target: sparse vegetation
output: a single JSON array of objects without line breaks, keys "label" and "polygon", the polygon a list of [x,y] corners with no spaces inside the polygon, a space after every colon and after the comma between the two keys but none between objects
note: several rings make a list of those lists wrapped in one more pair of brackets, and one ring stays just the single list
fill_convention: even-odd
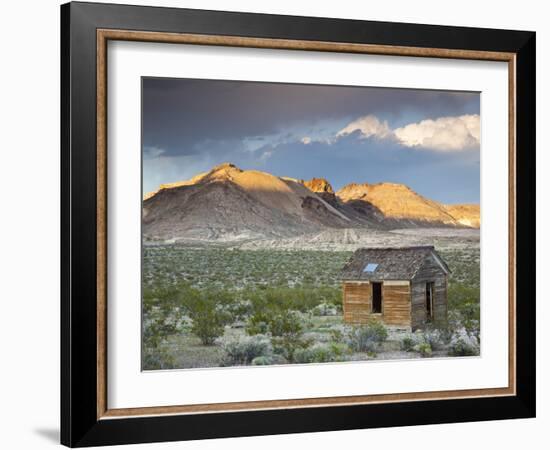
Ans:
[{"label": "sparse vegetation", "polygon": [[388,356],[385,342],[395,339],[397,347],[410,357],[447,355],[466,356],[479,354],[479,248],[441,250],[452,271],[449,287],[448,323],[441,323],[420,333],[392,336],[382,324],[374,323],[359,327],[351,327],[342,322],[342,296],[339,276],[341,268],[352,252],[339,251],[237,250],[220,247],[192,248],[181,246],[144,247],[143,268],[143,340],[142,367],[148,370],[196,367],[214,367],[233,365],[264,365],[294,363],[318,363]]},{"label": "sparse vegetation", "polygon": [[272,288],[303,288],[305,293],[312,288],[320,289],[317,294],[329,303],[338,304],[340,300],[334,298],[334,292],[331,288],[339,287],[339,271],[352,253],[347,251],[328,252],[324,251],[244,250],[216,247],[193,248],[182,246],[150,246],[143,249],[143,287],[170,286],[184,282],[196,289],[254,290]]},{"label": "sparse vegetation", "polygon": [[331,343],[317,343],[307,348],[302,348],[297,350],[294,355],[294,363],[320,363],[342,361],[346,360],[346,356],[350,353],[349,349],[345,344]]},{"label": "sparse vegetation", "polygon": [[452,356],[475,356],[480,354],[479,342],[475,339],[477,338],[471,336],[466,333],[462,333],[455,336],[451,342],[449,348],[449,354]]},{"label": "sparse vegetation", "polygon": [[311,309],[311,314],[315,316],[333,316],[337,315],[339,311],[338,310],[337,305],[324,302],[323,302]]},{"label": "sparse vegetation", "polygon": [[431,345],[427,342],[422,342],[418,344],[414,347],[415,351],[419,352],[422,357],[428,357],[432,356],[432,349]]},{"label": "sparse vegetation", "polygon": [[143,351],[142,364],[143,368],[152,370],[157,369],[172,369],[175,363],[173,355],[166,349],[166,344],[169,337],[179,332],[181,325],[180,317],[181,317],[178,301],[179,291],[176,287],[160,288],[153,289],[144,289],[143,293],[142,308],[143,313],[142,320],[142,347]]},{"label": "sparse vegetation", "polygon": [[405,336],[401,341],[401,349],[404,351],[409,352],[413,351],[414,347],[416,343],[413,337],[409,336]]},{"label": "sparse vegetation", "polygon": [[366,325],[353,327],[349,335],[349,345],[355,352],[365,352],[374,355],[380,349],[380,345],[388,339],[388,332],[385,326],[379,321],[372,320]]},{"label": "sparse vegetation", "polygon": [[251,364],[254,360],[256,365],[267,364],[271,359],[273,352],[272,344],[268,336],[260,335],[255,335],[251,336],[242,335],[226,339],[221,341],[221,346],[226,355],[224,362],[225,366],[246,365]]},{"label": "sparse vegetation", "polygon": [[430,350],[443,350],[445,347],[442,336],[441,337],[441,332],[439,328],[429,327],[423,331],[422,336],[422,341],[430,346]]},{"label": "sparse vegetation", "polygon": [[192,322],[191,327],[191,331],[200,338],[203,345],[212,345],[217,338],[223,335],[224,331],[224,327],[232,322],[233,316],[231,313],[230,306],[233,301],[233,297],[226,292],[220,291],[203,291],[197,295],[193,295],[185,299],[187,312]]}]

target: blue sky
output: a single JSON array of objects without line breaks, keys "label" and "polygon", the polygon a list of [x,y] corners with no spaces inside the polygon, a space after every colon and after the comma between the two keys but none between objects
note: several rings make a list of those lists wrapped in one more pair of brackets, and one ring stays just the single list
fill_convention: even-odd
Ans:
[{"label": "blue sky", "polygon": [[479,203],[480,169],[479,93],[466,92],[270,83],[185,79],[143,78],[143,120],[142,139],[144,192],[155,190],[159,184],[187,179],[222,162],[231,162],[243,169],[255,169],[300,179],[325,177],[336,190],[351,182],[364,183],[390,182],[403,183],[425,196],[446,203]]}]

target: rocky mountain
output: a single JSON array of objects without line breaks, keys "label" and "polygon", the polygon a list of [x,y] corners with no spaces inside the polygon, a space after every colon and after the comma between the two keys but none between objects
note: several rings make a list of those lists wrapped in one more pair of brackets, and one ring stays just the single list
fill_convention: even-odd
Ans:
[{"label": "rocky mountain", "polygon": [[314,178],[308,181],[300,181],[304,186],[335,208],[339,209],[339,202],[335,194],[331,185],[326,179],[322,178]]},{"label": "rocky mountain", "polygon": [[189,180],[162,185],[155,191],[144,196],[142,220],[144,238],[153,241],[202,241],[206,240],[225,241],[268,239],[277,240],[334,230],[364,230],[386,230],[398,228],[437,227],[474,227],[479,224],[479,206],[476,217],[475,205],[454,205],[446,206],[425,198],[403,185],[390,183],[370,184],[350,184],[335,193],[329,182],[321,177],[307,181],[275,176],[264,172],[252,170],[242,170],[230,163],[224,163]]},{"label": "rocky mountain", "polygon": [[327,180],[323,178],[314,178],[308,181],[303,181],[304,186],[313,192],[318,193],[334,194],[333,188]]},{"label": "rocky mountain", "polygon": [[209,172],[195,179],[161,188],[154,193],[144,197],[142,220],[144,237],[154,240],[186,240],[199,239],[229,240],[290,237],[315,231],[326,227],[336,228],[350,225],[350,220],[298,181],[280,178],[260,171],[244,171],[229,163],[225,163],[215,167]]},{"label": "rocky mountain", "polygon": [[387,228],[384,222],[384,217],[379,210],[366,202],[363,204],[349,205],[336,194],[328,181],[322,178],[314,178],[308,181],[301,181],[305,186],[347,217],[357,226],[363,226],[368,228],[383,229]]},{"label": "rocky mountain", "polygon": [[452,216],[461,224],[468,227],[480,228],[480,206],[477,204],[457,204],[453,205],[445,205],[445,208],[451,216]]},{"label": "rocky mountain", "polygon": [[206,173],[200,173],[195,176],[189,180],[180,181],[172,183],[161,184],[157,190],[145,194],[143,200],[147,200],[155,195],[160,192],[158,191],[175,188],[182,186],[192,185],[198,182],[208,174]]},{"label": "rocky mountain", "polygon": [[448,212],[444,205],[421,196],[405,185],[393,183],[363,184],[352,183],[347,185],[337,192],[339,199],[346,204],[357,210],[366,212],[370,212],[391,227],[427,226],[436,224],[444,226],[458,226],[462,225]]}]

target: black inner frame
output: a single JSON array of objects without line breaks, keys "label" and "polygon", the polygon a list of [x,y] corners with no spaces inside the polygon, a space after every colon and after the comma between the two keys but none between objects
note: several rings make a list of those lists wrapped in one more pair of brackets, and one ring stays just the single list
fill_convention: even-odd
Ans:
[{"label": "black inner frame", "polygon": [[[535,417],[535,188],[535,33],[531,32],[303,17],[88,3],[69,3],[61,6],[61,352],[61,443],[70,446],[84,446],[290,433]],[[272,410],[125,418],[113,420],[97,419],[97,389],[96,183],[96,32],[98,28],[188,33],[403,46],[509,52],[516,53],[516,190],[517,194],[516,245],[517,280],[516,335],[516,395],[510,396]],[[509,149],[502,149],[505,158]]]}]

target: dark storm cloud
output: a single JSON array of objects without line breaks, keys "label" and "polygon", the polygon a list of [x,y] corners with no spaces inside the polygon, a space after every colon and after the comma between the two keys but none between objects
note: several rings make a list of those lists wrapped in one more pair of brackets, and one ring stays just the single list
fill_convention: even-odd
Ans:
[{"label": "dark storm cloud", "polygon": [[[448,115],[479,113],[479,98],[477,93],[464,93],[437,91],[310,85],[208,80],[151,78],[143,78],[143,149],[162,149],[165,155],[191,155],[203,151],[205,143],[219,140],[237,146],[244,138],[259,137],[280,133],[288,126],[312,125],[319,121],[351,119],[372,113],[398,126],[414,121]],[[209,145],[207,150],[212,153],[216,150]],[[223,146],[218,146],[218,151],[223,151]]]},{"label": "dark storm cloud", "polygon": [[[446,203],[479,202],[479,144],[458,149],[441,148],[441,141],[468,142],[457,123],[449,124],[430,149],[399,140],[392,130],[426,120],[480,113],[479,93],[380,88],[348,87],[205,80],[144,78],[143,84],[143,192],[152,191],[162,184],[190,178],[223,162],[231,162],[244,169],[255,169],[300,179],[324,176],[337,189],[350,182],[373,183],[386,181],[406,184],[421,194]],[[360,118],[370,115],[376,118],[364,126],[378,126],[374,137],[357,131],[337,136],[338,131]],[[413,140],[422,137],[422,131],[415,128],[406,135]],[[427,129],[439,126],[437,120],[423,127]]]}]

